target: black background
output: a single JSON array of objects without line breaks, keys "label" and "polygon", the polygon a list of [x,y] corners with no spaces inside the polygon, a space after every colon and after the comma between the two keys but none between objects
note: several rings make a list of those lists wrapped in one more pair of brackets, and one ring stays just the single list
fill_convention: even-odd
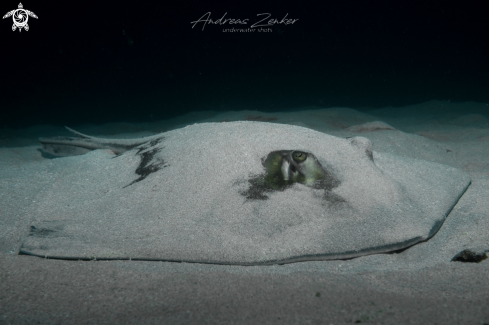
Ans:
[{"label": "black background", "polygon": [[[27,0],[22,2],[25,9],[33,11],[39,18],[29,18],[30,31],[12,31],[12,17],[0,21],[0,41],[2,69],[1,82],[0,127],[22,127],[37,124],[70,125],[124,121],[133,122],[169,118],[191,111],[256,109],[266,111],[280,111],[311,105],[326,107],[343,106],[365,110],[371,108],[408,105],[435,99],[457,101],[489,102],[489,16],[484,1],[308,1],[304,2],[270,1],[219,2],[215,1],[49,1]],[[260,13],[269,13],[274,19],[299,19],[294,24],[269,26],[270,32],[231,33],[223,30],[233,28],[248,28],[262,17]],[[192,29],[192,23],[208,13],[213,21],[221,18],[248,19],[248,25],[217,25],[200,23]],[[18,7],[18,1],[4,0],[0,4],[1,16]]]}]

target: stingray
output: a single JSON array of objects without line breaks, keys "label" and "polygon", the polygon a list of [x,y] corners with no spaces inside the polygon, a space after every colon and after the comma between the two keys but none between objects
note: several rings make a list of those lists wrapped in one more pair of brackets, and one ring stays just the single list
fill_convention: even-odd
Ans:
[{"label": "stingray", "polygon": [[247,122],[202,123],[148,137],[135,139],[105,139],[88,136],[72,130],[77,137],[40,138],[44,153],[59,156],[79,155],[49,160],[59,177],[54,177],[52,185],[40,192],[35,208],[36,218],[20,249],[21,253],[49,258],[91,260],[129,259],[245,265],[279,264],[316,260],[344,259],[400,250],[426,240],[436,233],[453,207],[471,183],[466,173],[450,166],[374,151],[370,141],[363,137],[339,138],[302,127],[251,121]]}]

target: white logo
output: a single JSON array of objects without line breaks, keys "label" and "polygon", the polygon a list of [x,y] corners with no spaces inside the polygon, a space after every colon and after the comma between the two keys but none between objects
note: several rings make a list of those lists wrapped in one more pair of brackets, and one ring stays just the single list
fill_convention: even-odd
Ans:
[{"label": "white logo", "polygon": [[27,32],[29,29],[29,27],[27,23],[28,21],[28,16],[30,16],[37,19],[38,17],[32,12],[28,10],[23,9],[23,7],[22,3],[19,3],[18,8],[9,12],[3,16],[3,19],[12,16],[14,24],[12,26],[12,30],[15,31],[17,27],[18,28],[20,33],[23,27]]}]

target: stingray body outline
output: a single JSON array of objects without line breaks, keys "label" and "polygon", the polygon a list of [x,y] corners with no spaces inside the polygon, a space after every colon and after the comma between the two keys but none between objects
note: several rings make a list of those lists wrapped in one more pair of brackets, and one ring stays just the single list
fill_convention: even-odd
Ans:
[{"label": "stingray body outline", "polygon": [[[73,214],[76,221],[57,232],[57,238],[28,236],[21,250],[23,254],[66,259],[108,259],[155,260],[240,265],[282,264],[310,260],[343,259],[404,249],[429,238],[436,233],[451,210],[470,184],[470,177],[465,173],[448,166],[373,151],[371,142],[364,137],[339,138],[301,127],[258,122],[231,122],[227,123],[203,123],[144,138],[132,139],[101,139],[74,132],[79,138],[40,138],[43,148],[47,149],[51,146],[83,147],[87,150],[110,149],[118,156],[116,160],[102,152],[84,160],[102,159],[94,165],[93,173],[105,173],[103,162],[111,163],[112,175],[124,174],[124,182],[136,173],[138,178],[128,182],[135,187],[130,193],[119,187],[106,199],[88,191],[80,193],[79,202],[93,202],[91,210]],[[298,173],[301,167],[291,163],[290,157],[294,152],[311,153],[324,170],[319,175],[331,174],[333,181],[321,184],[322,179],[308,181],[308,172]],[[39,211],[39,223],[32,225],[39,229],[51,229],[59,223],[52,217],[66,212],[58,209],[70,200],[65,191],[55,195],[61,202],[52,202]],[[246,193],[268,177],[266,173],[287,175],[284,180],[256,192],[268,198],[247,200]],[[271,153],[279,163],[280,171],[267,169],[267,159]],[[113,247],[104,248],[99,238],[113,238]],[[139,155],[140,161],[136,168],[131,155]],[[70,229],[82,226],[88,229],[81,232]],[[260,145],[249,139],[263,139]],[[288,157],[287,165],[279,157]],[[152,191],[154,185],[163,190]],[[104,211],[107,206],[118,208]],[[163,167],[166,172],[157,174]],[[144,238],[154,238],[147,243]],[[68,178],[65,186],[71,186]],[[135,231],[134,222],[139,225]]]}]

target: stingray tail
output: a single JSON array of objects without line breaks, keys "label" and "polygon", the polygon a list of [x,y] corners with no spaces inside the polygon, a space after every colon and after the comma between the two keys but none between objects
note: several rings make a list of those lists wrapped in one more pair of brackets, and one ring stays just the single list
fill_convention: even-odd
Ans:
[{"label": "stingray tail", "polygon": [[99,149],[110,149],[117,155],[150,141],[163,138],[162,134],[143,138],[133,139],[109,139],[93,137],[79,132],[65,126],[66,129],[76,135],[76,137],[65,137],[65,136],[49,138],[40,138],[38,139],[42,146],[42,150],[50,156],[70,156],[83,154],[89,151]]},{"label": "stingray tail", "polygon": [[81,133],[70,128],[66,126],[64,127],[69,131],[82,138],[91,139],[95,138],[94,137],[87,135]]}]

